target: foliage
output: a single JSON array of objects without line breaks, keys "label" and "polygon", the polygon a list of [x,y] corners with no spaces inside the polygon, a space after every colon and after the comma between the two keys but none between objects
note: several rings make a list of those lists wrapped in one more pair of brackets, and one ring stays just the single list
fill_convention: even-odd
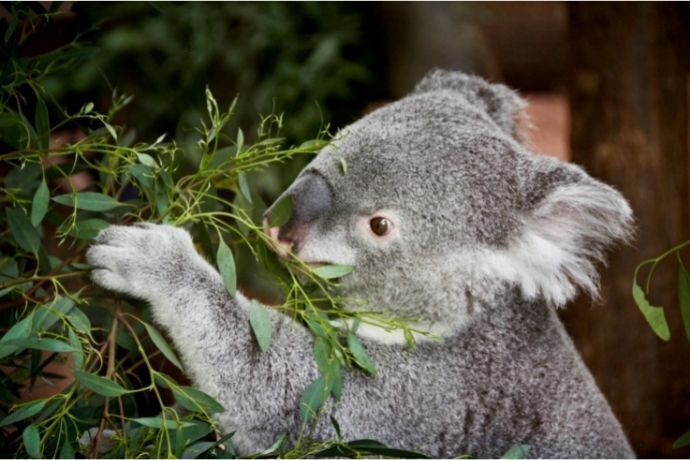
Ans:
[{"label": "foliage", "polygon": [[[682,257],[682,250],[690,245],[690,239],[673,247],[656,257],[641,262],[636,268],[633,276],[632,291],[632,297],[651,328],[658,337],[665,341],[670,339],[670,329],[662,306],[652,306],[649,300],[651,283],[656,267],[669,257],[675,255],[678,263],[677,284],[677,296],[686,335],[690,342],[690,276]],[[678,438],[674,444],[673,448],[680,448],[690,445],[690,430]],[[641,270],[648,267],[647,274],[644,284],[644,288],[638,283],[638,275]]]},{"label": "foliage", "polygon": [[[45,79],[70,69],[90,51],[74,41],[59,49],[31,57],[20,54],[23,40],[52,20],[54,12],[39,14],[25,4],[13,4],[0,72],[0,137],[3,211],[0,220],[0,312],[4,333],[0,339],[0,425],[3,429],[2,451],[30,457],[141,457],[233,457],[228,441],[233,433],[222,433],[212,415],[225,410],[213,397],[185,384],[182,366],[173,348],[150,322],[148,309],[135,300],[116,297],[93,286],[88,279],[89,267],[84,262],[84,252],[98,232],[112,223],[127,224],[139,222],[167,223],[188,229],[208,260],[215,260],[230,294],[237,289],[236,253],[243,247],[264,266],[283,295],[281,309],[308,327],[315,336],[314,358],[322,375],[308,387],[300,402],[306,434],[291,447],[284,437],[260,456],[298,456],[328,452],[346,456],[379,455],[412,457],[420,454],[392,449],[372,440],[317,442],[308,439],[309,429],[329,395],[339,399],[343,367],[358,366],[372,374],[376,369],[353,331],[361,321],[404,330],[412,342],[411,330],[402,322],[365,313],[346,313],[337,306],[344,300],[332,294],[334,282],[351,271],[351,267],[321,267],[315,272],[295,257],[279,262],[259,224],[265,205],[247,180],[247,174],[297,156],[311,155],[326,144],[325,134],[296,146],[287,146],[279,134],[284,122],[280,115],[261,117],[251,143],[246,140],[244,131],[230,127],[237,101],[222,111],[210,90],[205,91],[206,116],[197,130],[196,143],[184,145],[163,135],[152,142],[135,142],[132,133],[112,120],[132,99],[114,92],[108,112],[98,112],[93,102],[85,102],[72,112],[65,110],[44,86]],[[269,319],[261,305],[252,307],[251,325],[262,350],[270,347]],[[49,394],[26,400],[38,381],[55,386]],[[179,157],[198,158],[191,172],[180,167]]]}]

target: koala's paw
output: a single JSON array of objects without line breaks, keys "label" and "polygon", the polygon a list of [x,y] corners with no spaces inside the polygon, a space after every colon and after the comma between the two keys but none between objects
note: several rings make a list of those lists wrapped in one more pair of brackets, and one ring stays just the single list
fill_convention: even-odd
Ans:
[{"label": "koala's paw", "polygon": [[185,230],[165,225],[137,224],[132,226],[112,226],[100,232],[86,255],[88,263],[93,267],[92,278],[96,283],[108,289],[153,302],[159,298],[168,296],[181,287],[186,278],[192,273],[201,258],[195,250],[190,236]]}]

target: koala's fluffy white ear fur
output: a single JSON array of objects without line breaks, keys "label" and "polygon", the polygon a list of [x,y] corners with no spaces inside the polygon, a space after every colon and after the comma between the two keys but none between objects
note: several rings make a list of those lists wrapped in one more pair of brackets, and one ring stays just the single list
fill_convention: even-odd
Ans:
[{"label": "koala's fluffy white ear fur", "polygon": [[[558,169],[567,171],[571,179],[558,183],[532,183],[532,194],[536,193],[538,198],[530,197],[528,201],[534,200],[525,210],[520,229],[504,248],[483,252],[478,263],[482,276],[495,276],[519,287],[526,298],[531,299],[541,297],[552,305],[561,306],[574,297],[579,287],[597,299],[599,278],[596,268],[596,263],[604,263],[605,248],[616,242],[629,240],[633,230],[633,217],[631,208],[621,194],[612,188],[591,178],[578,167],[562,164]],[[580,177],[572,182],[572,173]]]},{"label": "koala's fluffy white ear fur", "polygon": [[528,144],[529,140],[526,133],[530,125],[524,110],[527,104],[515,91],[502,84],[492,84],[478,77],[451,71],[436,69],[427,74],[415,87],[414,93],[422,93],[447,90],[459,92],[474,106],[481,107],[502,130],[521,142]]}]

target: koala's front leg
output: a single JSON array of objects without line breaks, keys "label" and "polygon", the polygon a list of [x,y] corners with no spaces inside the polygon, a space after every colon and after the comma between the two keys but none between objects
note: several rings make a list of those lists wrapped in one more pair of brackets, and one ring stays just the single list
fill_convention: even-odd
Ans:
[{"label": "koala's front leg", "polygon": [[272,311],[273,329],[272,345],[266,353],[261,352],[252,334],[248,318],[248,301],[239,294],[233,299],[228,293],[219,274],[196,252],[189,234],[181,229],[164,225],[139,224],[130,227],[113,226],[101,232],[87,254],[88,262],[93,266],[92,279],[103,287],[145,300],[151,304],[155,321],[166,329],[178,348],[188,373],[200,388],[218,399],[227,410],[219,418],[226,431],[237,431],[234,439],[241,452],[247,454],[269,446],[280,433],[297,433],[299,426],[299,399],[305,389],[318,375],[311,353],[312,339],[306,330],[283,315]]}]

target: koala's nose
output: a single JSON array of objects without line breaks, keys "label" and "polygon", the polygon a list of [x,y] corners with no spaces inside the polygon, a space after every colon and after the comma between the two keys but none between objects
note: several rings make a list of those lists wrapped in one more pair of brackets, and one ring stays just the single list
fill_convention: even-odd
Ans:
[{"label": "koala's nose", "polygon": [[[274,243],[273,248],[279,255],[284,256],[290,251],[297,253],[305,238],[311,223],[329,214],[332,206],[333,199],[331,187],[328,183],[320,174],[312,173],[306,173],[295,181],[276,201],[264,214],[263,224],[265,233],[269,236]],[[292,196],[292,213],[286,224],[279,226],[272,225],[271,220],[273,209],[286,195]]]}]

